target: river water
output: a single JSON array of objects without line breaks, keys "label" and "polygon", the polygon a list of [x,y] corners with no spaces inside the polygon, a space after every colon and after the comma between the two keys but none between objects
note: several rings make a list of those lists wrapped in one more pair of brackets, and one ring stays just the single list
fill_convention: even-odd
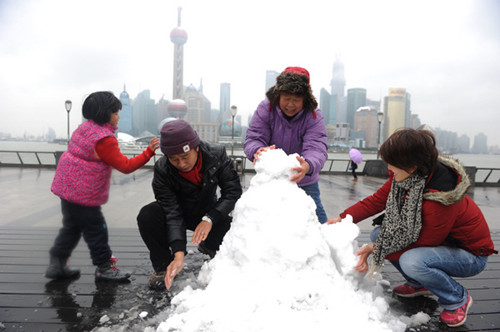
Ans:
[{"label": "river water", "polygon": [[[41,142],[8,141],[0,141],[0,151],[35,151],[39,152],[44,151],[44,152],[65,151],[66,149],[66,145],[53,143]],[[450,156],[458,160],[465,166],[474,166],[480,168],[500,168],[500,155],[484,154],[458,154]],[[329,159],[349,159],[348,153],[329,153]],[[364,159],[367,160],[377,159],[376,153],[370,153],[368,154],[364,154]],[[243,155],[243,150],[235,148],[234,153],[236,155]]]}]

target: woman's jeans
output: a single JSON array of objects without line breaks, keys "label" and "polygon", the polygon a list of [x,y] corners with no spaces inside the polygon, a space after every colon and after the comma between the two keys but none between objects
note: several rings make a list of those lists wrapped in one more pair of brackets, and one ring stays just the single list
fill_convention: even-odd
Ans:
[{"label": "woman's jeans", "polygon": [[[481,272],[485,268],[488,258],[487,256],[477,256],[463,249],[453,247],[439,246],[437,247],[420,247],[408,250],[401,255],[398,261],[390,261],[403,276],[407,280],[407,284],[416,287],[425,287],[438,297],[439,304],[446,310],[454,310],[460,307],[466,303],[468,298],[468,293],[465,288],[450,277],[457,277],[461,278],[474,276]],[[370,237],[374,243],[380,230],[378,225],[372,232]]]},{"label": "woman's jeans", "polygon": [[314,201],[316,205],[316,214],[320,223],[323,224],[327,221],[327,216],[321,201],[320,196],[320,192],[318,183],[315,183],[310,185],[301,187]]}]

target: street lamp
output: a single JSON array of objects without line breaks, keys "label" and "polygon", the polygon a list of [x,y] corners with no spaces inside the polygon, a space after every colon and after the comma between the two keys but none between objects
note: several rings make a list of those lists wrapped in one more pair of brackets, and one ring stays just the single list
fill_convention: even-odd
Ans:
[{"label": "street lamp", "polygon": [[231,106],[230,110],[232,118],[232,140],[231,151],[231,155],[233,158],[234,150],[234,119],[237,113],[237,107],[233,105],[234,106]]},{"label": "street lamp", "polygon": [[72,105],[72,104],[71,100],[66,100],[65,103],[65,108],[67,112],[67,139],[68,145],[69,147],[70,135],[70,118],[69,116]]},{"label": "street lamp", "polygon": [[378,151],[380,146],[381,132],[381,123],[383,119],[383,112],[379,112],[377,113],[378,127],[378,132],[377,149],[377,159],[379,158]]}]

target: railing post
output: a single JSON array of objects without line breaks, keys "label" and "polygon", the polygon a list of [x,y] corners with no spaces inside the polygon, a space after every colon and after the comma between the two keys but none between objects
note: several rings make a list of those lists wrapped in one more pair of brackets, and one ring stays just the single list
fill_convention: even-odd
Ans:
[{"label": "railing post", "polygon": [[41,166],[42,164],[40,159],[38,155],[38,152],[35,152],[35,155],[37,159],[39,165]]},{"label": "railing post", "polygon": [[477,168],[473,166],[464,166],[466,174],[468,175],[470,181],[470,185],[473,186],[475,186],[475,181],[477,170]]},{"label": "railing post", "polygon": [[25,165],[24,164],[19,152],[16,152],[18,158],[21,164],[21,165]]}]

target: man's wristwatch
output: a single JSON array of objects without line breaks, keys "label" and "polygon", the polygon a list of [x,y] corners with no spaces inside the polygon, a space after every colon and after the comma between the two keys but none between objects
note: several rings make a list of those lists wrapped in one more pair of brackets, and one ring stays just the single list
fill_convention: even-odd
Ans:
[{"label": "man's wristwatch", "polygon": [[209,217],[205,215],[205,216],[202,217],[202,221],[205,221],[213,225],[212,219]]}]

